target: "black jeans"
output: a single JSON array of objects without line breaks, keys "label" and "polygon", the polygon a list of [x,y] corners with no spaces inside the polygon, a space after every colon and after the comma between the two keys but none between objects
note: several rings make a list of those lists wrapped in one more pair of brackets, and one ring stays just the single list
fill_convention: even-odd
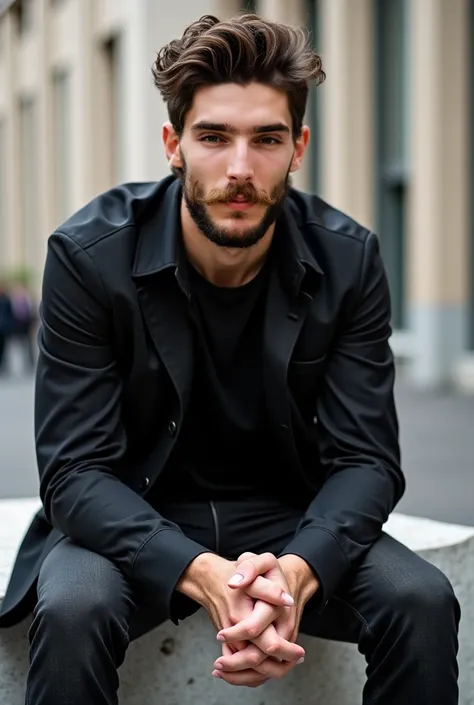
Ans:
[{"label": "black jeans", "polygon": [[[432,703],[458,704],[457,632],[460,610],[449,581],[439,570],[387,535],[383,533],[360,565],[340,586],[321,614],[307,610],[301,626],[302,633],[358,644],[368,663],[363,699],[365,705],[416,705]],[[165,610],[143,602],[133,591],[122,573],[108,560],[65,539],[56,546],[45,560],[38,580],[38,600],[30,633],[30,668],[27,687],[27,705],[111,705],[117,703],[118,676],[117,669],[123,661],[129,642],[163,622]],[[291,537],[303,511],[274,500],[253,498],[245,501],[208,502],[198,501],[160,507],[160,512],[177,523],[188,536],[229,559],[235,559],[245,551],[278,553]]]}]

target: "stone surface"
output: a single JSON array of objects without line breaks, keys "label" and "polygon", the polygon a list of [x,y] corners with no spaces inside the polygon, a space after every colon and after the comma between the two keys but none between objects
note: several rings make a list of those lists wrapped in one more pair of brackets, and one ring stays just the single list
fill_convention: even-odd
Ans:
[{"label": "stone surface", "polygon": [[[281,705],[289,703],[307,705],[354,705],[361,701],[365,663],[355,646],[331,643],[305,637],[300,640],[307,650],[307,660],[282,682],[271,682],[256,690],[233,688],[210,677],[213,661],[219,652],[212,626],[202,611],[178,627],[168,623],[131,645],[125,662],[120,671],[120,705],[224,705]],[[460,705],[471,705],[474,688],[474,645],[470,634],[474,625],[474,527],[459,526],[394,514],[385,527],[388,532],[443,570],[450,578],[462,607],[460,638]],[[0,705],[23,705],[25,676],[27,667],[27,633],[29,619],[14,629],[0,631]],[[33,513],[38,506],[38,500],[0,501],[0,598],[3,592],[17,547]]]}]

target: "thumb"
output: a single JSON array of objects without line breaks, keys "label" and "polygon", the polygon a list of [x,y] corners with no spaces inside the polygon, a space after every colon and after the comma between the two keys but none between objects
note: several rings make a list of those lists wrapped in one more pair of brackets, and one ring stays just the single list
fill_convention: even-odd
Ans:
[{"label": "thumb", "polygon": [[228,583],[229,587],[240,587],[247,586],[251,583],[254,578],[249,580],[249,570],[245,565],[241,568],[242,564],[251,559],[256,557],[257,554],[250,552],[243,552],[239,557],[236,562],[236,570],[230,579]]},{"label": "thumb", "polygon": [[260,555],[253,554],[252,557],[247,558],[238,564],[235,572],[228,582],[229,587],[248,587],[255,579],[258,575],[263,575],[278,565],[278,561],[274,555],[268,552]]},{"label": "thumb", "polygon": [[233,588],[242,587],[247,587],[254,581],[258,574],[255,565],[250,561],[254,554],[248,557],[245,553],[246,558],[237,563],[236,570],[228,582],[228,586]]},{"label": "thumb", "polygon": [[249,559],[254,558],[258,555],[252,552],[245,552],[241,554],[237,560],[237,566],[242,562]]}]

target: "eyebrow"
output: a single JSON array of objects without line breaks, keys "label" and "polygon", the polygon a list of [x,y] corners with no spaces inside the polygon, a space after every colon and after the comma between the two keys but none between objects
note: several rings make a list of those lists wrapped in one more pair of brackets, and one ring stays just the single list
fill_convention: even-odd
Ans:
[{"label": "eyebrow", "polygon": [[[216,132],[225,132],[229,134],[235,134],[239,131],[235,127],[227,123],[216,123],[205,121],[201,121],[194,124],[191,129],[194,131],[201,131],[206,130]],[[277,132],[289,133],[290,131],[288,126],[280,122],[264,125],[259,125],[252,128],[251,132],[254,134],[259,134]]]}]

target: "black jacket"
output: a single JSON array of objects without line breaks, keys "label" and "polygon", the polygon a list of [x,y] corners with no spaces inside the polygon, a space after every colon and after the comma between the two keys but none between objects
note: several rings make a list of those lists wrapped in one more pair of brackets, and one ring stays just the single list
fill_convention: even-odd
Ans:
[{"label": "black jacket", "polygon": [[[190,394],[193,356],[191,329],[187,318],[179,217],[180,185],[172,176],[158,183],[125,185],[105,192],[70,218],[49,240],[43,287],[35,409],[36,444],[43,508],[35,518],[22,544],[3,605],[0,627],[19,621],[32,606],[32,587],[46,553],[64,535],[113,561],[131,582],[170,604],[177,580],[190,561],[204,549],[159,515],[146,500],[146,493],[161,472],[178,438]],[[304,557],[320,577],[324,602],[379,535],[384,522],[405,490],[399,463],[398,426],[393,397],[394,367],[388,341],[390,333],[390,296],[376,236],[319,199],[291,189],[282,218],[284,236],[280,241],[282,267],[272,273],[264,326],[264,382],[275,440],[291,471],[301,474],[315,496],[286,552]]]}]

